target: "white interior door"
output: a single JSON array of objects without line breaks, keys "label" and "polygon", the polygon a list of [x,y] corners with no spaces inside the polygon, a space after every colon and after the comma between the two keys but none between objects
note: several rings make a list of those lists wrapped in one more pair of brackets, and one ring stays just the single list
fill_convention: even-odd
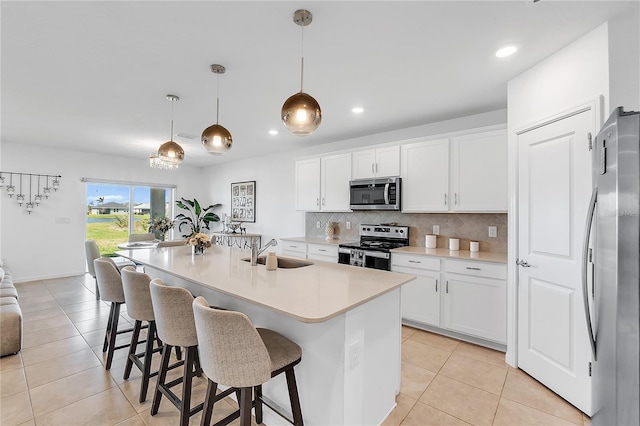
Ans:
[{"label": "white interior door", "polygon": [[594,134],[594,112],[590,109],[518,135],[518,234],[519,238],[518,257],[523,264],[519,265],[518,316],[518,366],[587,414],[592,414],[591,383],[590,373],[591,351],[588,339],[581,288],[582,243],[587,212],[591,191],[591,159],[589,150],[588,133]]}]

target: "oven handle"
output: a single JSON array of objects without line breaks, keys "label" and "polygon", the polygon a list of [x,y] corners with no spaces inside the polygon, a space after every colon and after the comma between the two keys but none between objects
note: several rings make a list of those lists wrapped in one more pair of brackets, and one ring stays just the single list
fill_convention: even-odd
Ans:
[{"label": "oven handle", "polygon": [[390,253],[384,252],[368,251],[364,251],[364,255],[366,259],[366,257],[371,257],[385,259],[389,259],[390,257]]}]

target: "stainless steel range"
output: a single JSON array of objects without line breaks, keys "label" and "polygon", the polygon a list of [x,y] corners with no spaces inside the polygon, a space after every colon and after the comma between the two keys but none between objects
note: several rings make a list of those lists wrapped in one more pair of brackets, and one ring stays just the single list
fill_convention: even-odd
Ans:
[{"label": "stainless steel range", "polygon": [[391,249],[409,245],[409,226],[398,226],[394,223],[392,224],[381,224],[377,225],[365,224],[361,224],[359,229],[360,243],[342,244],[339,245],[339,263],[362,267],[372,268],[384,270],[390,270],[391,263],[390,258]]}]

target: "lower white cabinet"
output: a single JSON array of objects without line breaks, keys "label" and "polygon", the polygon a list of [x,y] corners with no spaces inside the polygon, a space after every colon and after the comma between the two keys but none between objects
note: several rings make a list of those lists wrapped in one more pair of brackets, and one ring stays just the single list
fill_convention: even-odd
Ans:
[{"label": "lower white cabinet", "polygon": [[281,254],[287,256],[302,258],[307,258],[313,260],[317,260],[338,263],[338,244],[307,243],[296,240],[291,240],[281,239]]},{"label": "lower white cabinet", "polygon": [[281,240],[282,249],[281,250],[281,254],[286,256],[302,258],[305,259],[307,255],[307,244],[302,242],[293,241]]},{"label": "lower white cabinet", "polygon": [[392,271],[416,275],[417,279],[402,286],[402,317],[407,320],[456,332],[502,344],[506,344],[506,265],[485,262],[457,260],[419,255],[392,253]]},{"label": "lower white cabinet", "polygon": [[307,259],[326,261],[336,263],[338,262],[338,245],[321,244],[309,243],[307,246]]}]

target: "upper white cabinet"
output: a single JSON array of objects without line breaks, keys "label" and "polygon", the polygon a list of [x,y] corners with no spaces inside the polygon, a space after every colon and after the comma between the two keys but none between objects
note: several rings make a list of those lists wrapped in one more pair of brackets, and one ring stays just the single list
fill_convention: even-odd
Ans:
[{"label": "upper white cabinet", "polygon": [[353,152],[353,159],[352,178],[356,179],[376,177],[400,176],[400,149],[398,145],[387,147]]},{"label": "upper white cabinet", "polygon": [[295,179],[296,209],[308,211],[349,211],[349,182],[351,175],[351,153],[346,153],[296,161],[295,168]]},{"label": "upper white cabinet", "polygon": [[407,212],[445,212],[449,210],[449,139],[440,139],[429,141],[402,145],[402,174],[402,211]]},{"label": "upper white cabinet", "polygon": [[497,211],[507,211],[507,130],[498,131],[488,132],[452,138],[452,168],[451,179],[453,198],[451,210],[460,212]]},{"label": "upper white cabinet", "polygon": [[402,186],[403,196],[402,203],[404,212],[503,212],[507,210],[507,130],[498,130],[472,134],[458,137],[434,140],[403,145],[401,150]]}]

